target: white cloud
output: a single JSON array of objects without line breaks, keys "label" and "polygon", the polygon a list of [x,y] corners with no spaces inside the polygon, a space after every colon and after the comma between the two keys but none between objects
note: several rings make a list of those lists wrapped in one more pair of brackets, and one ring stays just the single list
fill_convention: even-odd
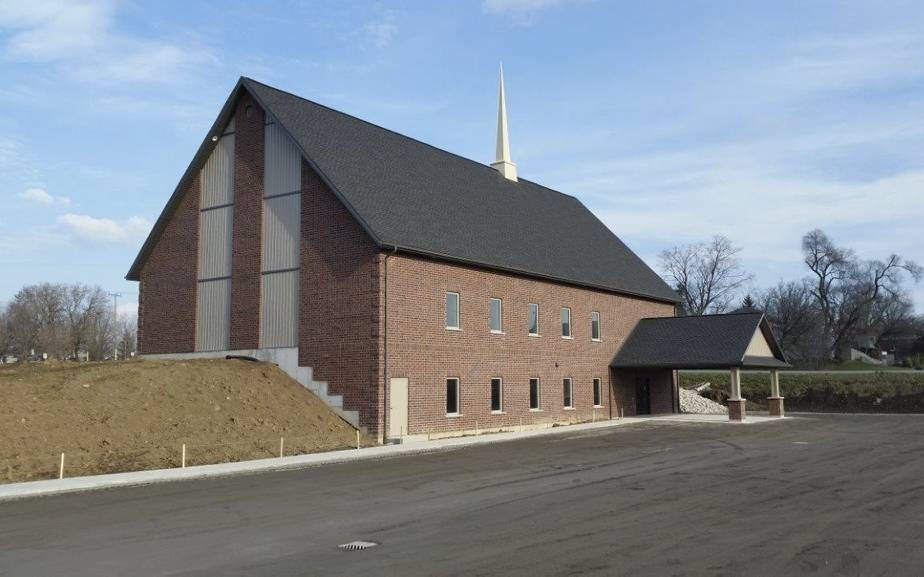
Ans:
[{"label": "white cloud", "polygon": [[398,29],[392,18],[389,17],[383,20],[371,22],[367,23],[364,28],[365,33],[370,43],[377,48],[386,48],[392,41],[394,36]]},{"label": "white cloud", "polygon": [[57,221],[68,235],[75,239],[95,244],[117,243],[136,240],[148,233],[152,225],[148,220],[138,216],[119,221],[106,218],[99,218],[87,215],[69,213],[58,217]]},{"label": "white cloud", "polygon": [[110,0],[4,0],[0,5],[0,28],[12,30],[3,47],[2,54],[8,61],[58,63],[63,70],[79,79],[109,84],[124,83],[161,83],[178,81],[187,76],[192,69],[204,63],[212,63],[216,60],[208,51],[187,42],[183,45],[166,41],[152,41],[115,32],[116,3]]},{"label": "white cloud", "polygon": [[46,206],[60,206],[65,207],[70,206],[70,198],[65,196],[54,196],[50,194],[45,190],[41,188],[30,188],[16,195],[18,198],[30,201]]},{"label": "white cloud", "polygon": [[568,0],[484,0],[482,6],[487,12],[498,13],[528,14],[548,7],[563,3]]}]

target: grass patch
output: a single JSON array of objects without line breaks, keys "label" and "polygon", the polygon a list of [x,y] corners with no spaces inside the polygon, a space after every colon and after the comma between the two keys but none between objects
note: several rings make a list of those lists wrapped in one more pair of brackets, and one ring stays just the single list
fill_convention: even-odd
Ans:
[{"label": "grass patch", "polygon": [[[780,373],[780,386],[787,410],[825,412],[912,413],[924,413],[924,372],[914,371],[887,371],[863,374],[841,373],[834,371],[808,373]],[[707,381],[713,385],[704,395],[724,404],[729,396],[729,372],[693,372],[685,371],[680,373],[681,386],[690,387]],[[768,373],[746,373],[742,374],[742,394],[748,401],[749,409],[766,409],[770,386]]]}]

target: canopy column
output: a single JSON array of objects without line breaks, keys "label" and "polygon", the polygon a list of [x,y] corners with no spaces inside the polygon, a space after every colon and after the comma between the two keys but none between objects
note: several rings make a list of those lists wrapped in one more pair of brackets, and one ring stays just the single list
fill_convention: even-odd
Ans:
[{"label": "canopy column", "polygon": [[729,419],[733,421],[741,421],[745,420],[746,408],[745,410],[746,400],[741,397],[741,385],[740,378],[741,372],[739,367],[734,367],[730,369],[730,397],[727,402],[729,414]]},{"label": "canopy column", "polygon": [[779,371],[775,369],[770,369],[771,390],[771,394],[768,398],[768,403],[769,415],[772,417],[783,417],[784,413],[784,406],[783,397],[781,396],[779,384]]}]

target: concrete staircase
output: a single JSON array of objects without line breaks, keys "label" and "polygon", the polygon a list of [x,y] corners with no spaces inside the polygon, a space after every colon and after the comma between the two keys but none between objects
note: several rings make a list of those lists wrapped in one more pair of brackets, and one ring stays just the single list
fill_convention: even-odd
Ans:
[{"label": "concrete staircase", "polygon": [[217,351],[190,353],[143,355],[147,358],[180,359],[205,358],[223,358],[230,355],[249,357],[262,361],[275,364],[288,375],[317,396],[329,406],[344,420],[359,430],[359,411],[350,411],[343,408],[343,395],[329,394],[327,381],[314,381],[312,368],[298,366],[298,347],[289,348],[257,349],[226,351]]}]

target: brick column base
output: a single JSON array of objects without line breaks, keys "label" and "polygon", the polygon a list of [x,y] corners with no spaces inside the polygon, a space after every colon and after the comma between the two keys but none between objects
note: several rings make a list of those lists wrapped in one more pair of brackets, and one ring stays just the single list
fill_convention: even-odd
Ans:
[{"label": "brick column base", "polygon": [[784,417],[784,397],[768,397],[768,401],[769,415],[772,417]]},{"label": "brick column base", "polygon": [[728,405],[729,419],[733,421],[741,421],[745,420],[746,412],[746,399],[732,400],[730,399],[727,401]]}]

